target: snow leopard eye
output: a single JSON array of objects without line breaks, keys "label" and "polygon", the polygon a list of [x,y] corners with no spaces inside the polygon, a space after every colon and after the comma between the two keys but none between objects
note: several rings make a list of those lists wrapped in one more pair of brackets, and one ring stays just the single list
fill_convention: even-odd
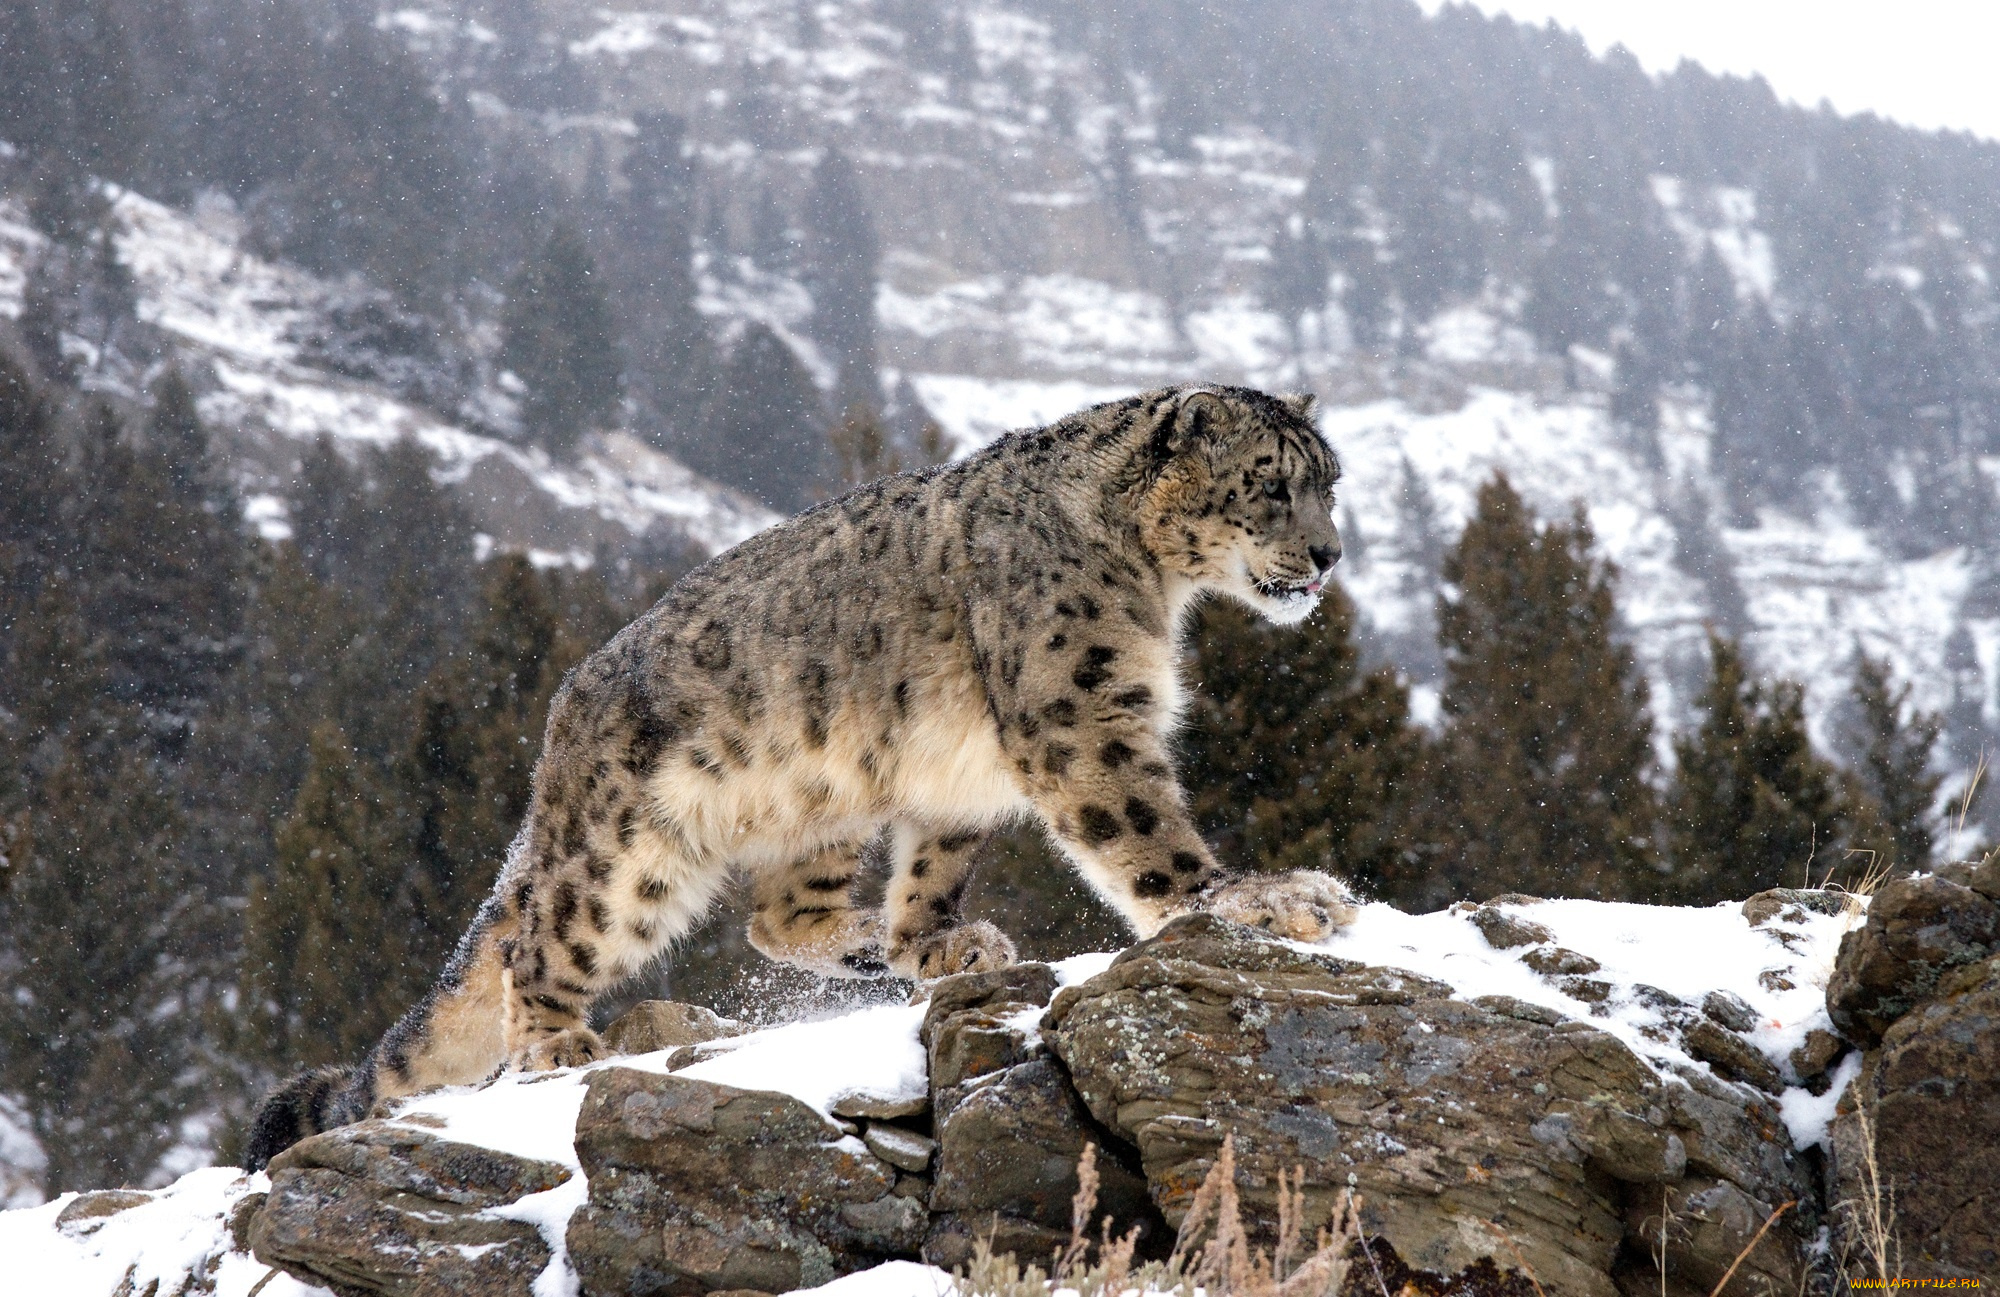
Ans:
[{"label": "snow leopard eye", "polygon": [[1263,485],[1263,493],[1266,497],[1279,502],[1286,502],[1291,498],[1288,484],[1283,479],[1273,479],[1266,481]]}]

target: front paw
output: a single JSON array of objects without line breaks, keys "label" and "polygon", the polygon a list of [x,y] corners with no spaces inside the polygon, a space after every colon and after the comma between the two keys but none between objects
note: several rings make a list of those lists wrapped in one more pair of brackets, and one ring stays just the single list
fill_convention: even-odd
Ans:
[{"label": "front paw", "polygon": [[1229,920],[1265,930],[1282,937],[1307,942],[1319,942],[1354,920],[1360,904],[1343,880],[1316,871],[1295,871],[1283,874],[1251,876],[1223,885],[1212,892],[1198,908]]},{"label": "front paw", "polygon": [[535,1040],[515,1052],[512,1063],[515,1070],[537,1072],[555,1069],[582,1066],[606,1057],[609,1052],[598,1035],[587,1028],[579,1027],[564,1030]]},{"label": "front paw", "polygon": [[921,982],[961,973],[983,972],[1008,966],[1016,962],[1017,952],[1012,940],[990,922],[978,921],[947,928],[897,945],[890,953],[890,966],[898,974]]}]

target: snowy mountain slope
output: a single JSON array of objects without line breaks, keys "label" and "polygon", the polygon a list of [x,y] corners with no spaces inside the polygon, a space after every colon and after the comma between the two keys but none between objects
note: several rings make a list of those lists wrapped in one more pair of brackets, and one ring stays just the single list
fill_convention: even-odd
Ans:
[{"label": "snowy mountain slope", "polygon": [[[289,535],[284,499],[306,442],[324,436],[341,445],[379,447],[409,435],[435,454],[440,482],[456,485],[478,524],[500,544],[528,550],[544,562],[590,563],[601,548],[616,552],[646,538],[682,537],[710,553],[729,547],[776,519],[751,498],[708,481],[627,434],[595,436],[573,463],[556,463],[542,450],[473,431],[368,383],[313,364],[299,341],[320,323],[339,287],[245,251],[226,205],[209,206],[200,220],[129,192],[115,192],[112,210],[119,258],[134,279],[140,321],[160,331],[199,389],[202,415],[225,438],[223,449],[252,521],[269,537]],[[27,269],[44,244],[13,204],[0,203],[0,314],[18,318]],[[84,383],[118,389],[126,376],[94,372],[85,355]],[[482,394],[496,422],[511,420],[511,405],[501,392]]]},{"label": "snowy mountain slope", "polygon": [[[1618,565],[1620,607],[1652,689],[1663,736],[1686,721],[1706,667],[1704,626],[1741,633],[1760,669],[1804,682],[1817,739],[1838,752],[1837,715],[1859,647],[1893,661],[1921,707],[2000,723],[2000,621],[1966,602],[1979,557],[1959,548],[1907,559],[1853,523],[1833,483],[1748,528],[1707,527],[1720,492],[1711,472],[1713,435],[1699,407],[1670,407],[1656,446],[1609,417],[1602,397],[1534,382],[1533,366],[1515,366],[1513,387],[1478,386],[1494,373],[1499,324],[1470,307],[1454,317],[1458,362],[1430,362],[1386,380],[1378,372],[1373,398],[1328,405],[1322,423],[1346,466],[1339,520],[1348,536],[1343,574],[1377,651],[1413,673],[1420,715],[1434,704],[1436,556],[1463,524],[1477,488],[1495,469],[1506,473],[1545,517],[1583,502],[1604,553]],[[585,562],[663,533],[684,536],[713,553],[775,520],[759,504],[699,477],[630,435],[595,436],[572,464],[533,448],[472,431],[384,390],[311,364],[297,340],[324,309],[334,287],[240,248],[226,210],[198,218],[125,193],[114,207],[142,316],[207,378],[203,414],[223,431],[248,514],[269,535],[286,533],[284,497],[305,440],[379,446],[409,434],[438,456],[440,478],[455,485],[495,541],[533,550],[543,561]],[[1070,284],[1039,299],[1049,312],[992,326],[1096,360],[1076,370],[1046,367],[1043,378],[909,370],[898,375],[961,451],[1159,381],[1237,379],[1363,397],[1362,366],[1279,351],[1271,341],[1276,318],[1241,302],[1191,314],[1181,324],[1208,342],[1197,357],[1122,351],[1119,301]],[[18,315],[24,267],[42,244],[16,208],[0,204],[0,314]],[[783,301],[805,291],[766,283],[758,297],[716,289],[707,308],[716,315],[784,322]],[[1151,354],[1160,368],[1106,382],[1107,356]],[[892,285],[877,300],[885,328],[909,310]],[[1953,762],[1969,766],[1980,734],[1954,732]],[[1233,346],[1238,364],[1205,363]]]},{"label": "snowy mountain slope", "polygon": [[[1662,1004],[1699,1004],[1715,990],[1738,997],[1755,1018],[1744,1039],[1789,1078],[1789,1055],[1811,1030],[1828,1028],[1824,988],[1842,935],[1865,915],[1859,899],[1847,914],[1819,915],[1798,910],[1762,927],[1752,927],[1736,904],[1680,909],[1574,901],[1537,903],[1532,920],[1552,930],[1556,945],[1598,961],[1602,998],[1586,1001],[1487,941],[1466,908],[1413,916],[1374,904],[1321,948],[1337,956],[1421,973],[1448,983],[1459,997],[1510,996],[1613,1034],[1671,1085],[1709,1067],[1686,1054]],[[107,1296],[130,1270],[135,1291],[157,1276],[166,1293],[185,1275],[209,1274],[219,1297],[244,1297],[266,1270],[230,1238],[230,1214],[245,1197],[268,1188],[268,1178],[214,1167],[196,1173],[105,1219],[56,1223],[73,1194],[31,1209],[0,1213],[0,1244],[35,1291]],[[928,1005],[921,1001],[784,1024],[705,1045],[677,1074],[737,1087],[786,1093],[826,1114],[845,1095],[892,1101],[920,1098],[927,1088],[926,1055],[917,1038]],[[585,1202],[589,1187],[571,1142],[589,1071],[608,1066],[669,1071],[671,1051],[545,1074],[504,1076],[484,1085],[439,1090],[401,1103],[392,1118],[435,1136],[569,1167],[569,1181],[494,1211],[536,1225],[554,1253],[535,1290],[551,1295],[578,1291],[563,1243],[570,1215]],[[1821,1096],[1793,1084],[1777,1101],[1795,1148],[1821,1144],[1840,1094],[1858,1067],[1858,1055],[1844,1063]],[[825,1294],[932,1296],[949,1290],[945,1273],[903,1262],[815,1291]],[[1079,983],[1107,968],[1111,954],[1082,955],[1055,966],[1061,984]],[[281,1275],[264,1293],[315,1293]],[[1016,1025],[1033,1032],[1041,1011],[1032,1009]]]},{"label": "snowy mountain slope", "polygon": [[[856,163],[882,249],[875,319],[887,385],[913,394],[963,449],[1098,400],[1171,381],[1219,381],[1317,389],[1330,405],[1325,425],[1349,464],[1343,516],[1353,542],[1344,575],[1368,615],[1377,647],[1428,686],[1436,683],[1430,628],[1436,550],[1455,535],[1480,480],[1503,467],[1545,516],[1585,503],[1605,553],[1621,567],[1621,608],[1650,681],[1662,734],[1685,722],[1706,668],[1705,625],[1743,636],[1758,670],[1803,681],[1816,738],[1839,751],[1836,718],[1859,648],[1890,658],[1920,704],[1951,717],[1949,762],[1968,769],[2000,723],[2000,623],[1967,599],[1986,557],[1962,548],[1909,557],[1905,540],[1860,526],[1830,470],[1737,529],[1728,527],[1713,418],[1700,391],[1667,397],[1657,438],[1620,428],[1606,414],[1618,362],[1583,346],[1550,356],[1527,330],[1528,287],[1500,276],[1444,302],[1389,354],[1358,345],[1339,277],[1321,303],[1281,302],[1273,264],[1309,217],[1314,157],[1240,118],[1177,138],[1169,90],[1066,39],[1032,4],[900,5],[871,0],[651,0],[611,9],[581,0],[548,0],[541,21],[594,93],[595,114],[530,114],[493,101],[492,116],[578,178],[595,167],[614,177],[644,113],[677,113],[700,176],[703,309],[714,318],[756,317],[782,329],[818,371],[810,277],[755,234],[778,211],[791,219],[829,146]],[[1713,261],[1728,295],[1783,316],[1802,308],[1787,269],[1810,260],[1777,235],[1770,203],[1741,183],[1681,177],[1652,165],[1637,197],[1688,267]],[[436,2],[385,16],[447,84],[480,85],[491,46],[470,8]],[[1940,223],[1884,251],[1880,274],[1906,283],[1938,239],[1983,283],[1982,254]],[[1579,179],[1539,153],[1527,162],[1542,218],[1556,221]],[[1363,213],[1351,238],[1395,256],[1396,220]],[[1414,483],[1436,511],[1420,528]]]},{"label": "snowy mountain slope", "polygon": [[[815,303],[795,248],[759,248],[756,228],[792,220],[830,144],[855,161],[883,247],[875,311],[885,381],[943,423],[959,450],[1134,389],[1188,379],[1314,389],[1329,401],[1325,425],[1348,465],[1341,516],[1351,544],[1343,575],[1367,614],[1375,647],[1418,679],[1420,708],[1434,696],[1435,553],[1455,534],[1479,482],[1500,467],[1546,516],[1584,502],[1606,554],[1619,564],[1621,608],[1651,683],[1662,732],[1684,723],[1704,669],[1703,626],[1742,634],[1758,670],[1803,681],[1816,737],[1839,752],[1835,721],[1858,647],[1889,656],[1921,706],[1948,712],[1951,765],[1967,769],[2000,726],[2000,622],[1973,592],[1991,557],[1960,547],[1910,557],[1902,540],[1859,525],[1830,470],[1738,529],[1724,525],[1716,432],[1699,393],[1668,403],[1656,441],[1617,426],[1605,411],[1616,362],[1584,348],[1551,357],[1524,330],[1521,286],[1495,280],[1420,322],[1395,357],[1359,347],[1340,305],[1279,311],[1269,273],[1285,233],[1302,219],[1312,158],[1240,121],[1168,146],[1161,88],[1106,74],[1026,6],[980,3],[937,11],[963,26],[925,35],[883,0],[652,0],[612,9],[582,0],[549,0],[538,9],[587,89],[591,110],[527,111],[498,99],[490,68],[496,37],[475,5],[398,6],[379,17],[504,139],[538,149],[581,190],[591,170],[614,185],[643,113],[664,109],[684,116],[704,206],[696,258],[701,310],[719,327],[754,319],[775,328],[825,387],[833,374],[815,339]],[[492,384],[477,388],[456,422],[326,366],[306,345],[343,288],[247,254],[227,204],[203,203],[197,219],[124,194],[119,249],[140,287],[142,314],[208,370],[202,409],[229,431],[251,517],[277,535],[301,439],[324,434],[366,445],[407,433],[426,442],[495,540],[573,561],[667,532],[716,550],[770,522],[771,515],[627,437],[598,438],[570,465],[505,439],[512,399]],[[1786,308],[1786,264],[1754,190],[1654,173],[1644,197],[1686,257],[1715,258],[1737,298]],[[0,314],[14,315],[39,240],[17,208],[0,203]],[[1561,207],[1564,179],[1541,157],[1529,168],[1550,212]],[[1905,280],[1923,259],[1915,242],[1881,272]]]}]

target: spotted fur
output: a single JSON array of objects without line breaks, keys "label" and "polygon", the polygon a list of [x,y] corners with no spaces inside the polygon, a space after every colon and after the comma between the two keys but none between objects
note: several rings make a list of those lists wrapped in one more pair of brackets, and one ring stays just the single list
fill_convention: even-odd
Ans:
[{"label": "spotted fur", "polygon": [[[436,988],[382,1040],[338,1098],[285,1111],[366,1112],[374,1100],[484,1077],[503,1064],[530,1070],[586,1062],[602,1052],[584,1017],[593,1000],[689,929],[735,870],[751,878],[753,943],[768,956],[834,975],[931,977],[1007,964],[1015,949],[1000,930],[960,918],[972,857],[993,827],[1018,816],[1038,817],[1087,881],[1145,936],[1176,914],[1203,908],[1305,938],[1348,919],[1347,889],[1324,874],[1234,880],[1220,870],[1186,811],[1166,740],[1182,702],[1176,639],[1188,608],[1203,594],[1226,593],[1279,623],[1305,618],[1341,549],[1331,516],[1338,462],[1312,423],[1311,399],[1205,386],[1154,391],[1006,437],[968,460],[873,483],[759,535],[701,567],[573,672],[553,700],[530,811],[490,898]],[[850,896],[863,843],[889,827],[893,867],[882,909],[861,909]]]}]

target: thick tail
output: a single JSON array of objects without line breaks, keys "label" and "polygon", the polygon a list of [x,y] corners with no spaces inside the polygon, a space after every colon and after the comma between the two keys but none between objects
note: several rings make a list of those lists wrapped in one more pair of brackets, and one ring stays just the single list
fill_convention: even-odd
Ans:
[{"label": "thick tail", "polygon": [[366,1114],[373,1100],[362,1069],[346,1066],[324,1066],[294,1077],[269,1095],[259,1109],[249,1133],[244,1158],[244,1169],[255,1172],[264,1169],[275,1156],[307,1137],[356,1120]]},{"label": "thick tail", "polygon": [[259,1110],[248,1137],[244,1166],[253,1172],[300,1139],[367,1117],[378,1101],[395,1099],[443,1085],[476,1083],[495,1073],[504,1059],[503,943],[515,927],[497,897],[486,901],[441,976],[425,997],[394,1025],[358,1067],[326,1066],[296,1076],[269,1095]]}]

